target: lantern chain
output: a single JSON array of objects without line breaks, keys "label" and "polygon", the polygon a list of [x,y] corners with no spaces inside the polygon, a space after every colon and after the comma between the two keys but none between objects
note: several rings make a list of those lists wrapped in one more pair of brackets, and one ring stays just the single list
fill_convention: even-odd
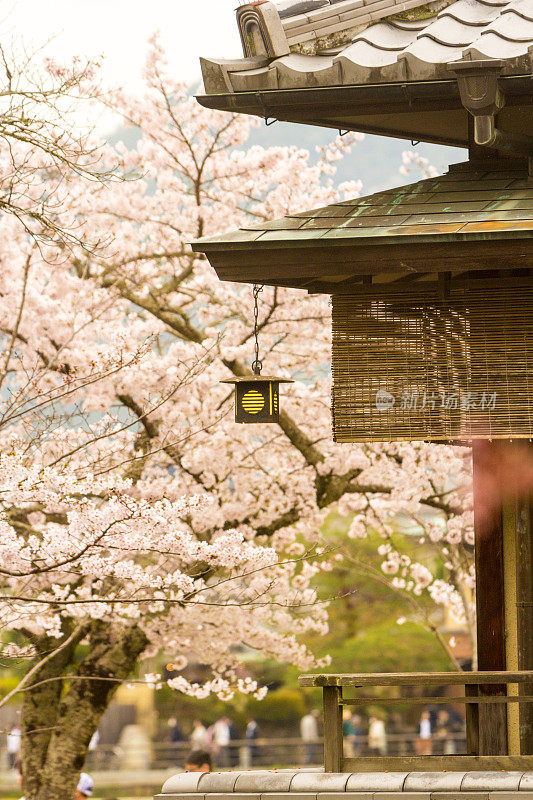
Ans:
[{"label": "lantern chain", "polygon": [[258,314],[259,316],[258,299],[259,293],[264,289],[263,285],[254,284],[253,288],[254,306],[254,328],[255,350],[255,358],[252,364],[252,369],[255,375],[261,375],[262,362],[259,358],[258,324]]}]

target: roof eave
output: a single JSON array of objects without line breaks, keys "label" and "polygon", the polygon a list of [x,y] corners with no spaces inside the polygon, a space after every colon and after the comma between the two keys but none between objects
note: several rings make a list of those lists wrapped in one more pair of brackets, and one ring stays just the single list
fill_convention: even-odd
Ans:
[{"label": "roof eave", "polygon": [[[409,81],[309,88],[291,88],[221,93],[196,96],[198,101],[203,107],[234,113],[240,113],[283,121],[347,130],[353,130],[405,139],[416,138],[421,141],[463,147],[467,146],[467,123],[457,135],[424,132],[419,126],[420,116],[423,112],[454,110],[463,114],[466,122],[468,115],[462,104],[456,79],[436,80]],[[531,105],[533,101],[531,73],[517,76],[503,76],[500,80],[500,87],[507,99],[507,106],[520,105]],[[412,120],[412,129],[399,129],[396,116],[400,112],[408,113]],[[387,115],[391,122],[381,120],[379,124],[368,122],[368,117],[374,114]],[[348,109],[355,117],[359,110],[363,118],[352,124],[345,118]]]},{"label": "roof eave", "polygon": [[478,242],[533,238],[533,230],[506,230],[502,229],[475,233],[463,233],[459,232],[435,234],[420,234],[407,235],[403,234],[366,236],[362,238],[355,236],[324,236],[311,239],[293,239],[289,241],[281,239],[270,239],[266,242],[259,239],[251,239],[247,241],[233,241],[221,242],[200,239],[190,243],[193,252],[208,254],[239,251],[250,252],[291,249],[331,247],[367,247],[400,243],[411,244],[430,245],[435,242],[466,241]]},{"label": "roof eave", "polygon": [[[377,274],[389,274],[391,281],[407,274],[420,275],[427,273],[429,263],[431,272],[448,271],[453,274],[462,272],[466,269],[477,271],[500,268],[502,263],[512,262],[515,268],[530,268],[532,264],[532,246],[533,231],[521,230],[501,230],[463,234],[459,233],[379,236],[355,238],[322,238],[289,242],[280,240],[218,243],[197,241],[192,244],[193,251],[204,253],[220,280],[241,283],[259,283],[272,286],[303,289],[310,292],[331,294],[336,292],[343,281],[363,280]],[[302,248],[308,252],[307,258],[302,260]]]}]

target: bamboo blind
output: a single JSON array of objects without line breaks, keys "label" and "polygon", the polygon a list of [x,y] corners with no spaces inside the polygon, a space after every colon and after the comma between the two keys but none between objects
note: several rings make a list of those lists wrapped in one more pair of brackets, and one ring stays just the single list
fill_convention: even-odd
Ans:
[{"label": "bamboo blind", "polygon": [[333,296],[333,419],[334,437],[337,442],[468,440],[482,438],[533,438],[533,286],[485,288],[452,282],[444,298],[437,285],[372,288],[367,294]]}]

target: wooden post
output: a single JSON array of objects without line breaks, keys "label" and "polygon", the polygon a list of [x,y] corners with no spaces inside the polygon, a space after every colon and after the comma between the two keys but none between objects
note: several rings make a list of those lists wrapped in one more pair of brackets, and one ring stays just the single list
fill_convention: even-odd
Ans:
[{"label": "wooden post", "polygon": [[[533,670],[533,506],[531,498],[525,498],[517,502],[517,606],[518,628],[518,666],[520,670]],[[533,704],[520,704],[520,733],[521,753],[525,755],[533,755]],[[533,684],[521,684],[519,690],[521,694],[533,696]],[[533,447],[529,447],[531,451],[533,459]]]},{"label": "wooden post", "polygon": [[[504,609],[505,623],[506,669],[513,672],[519,671],[518,648],[517,591],[518,562],[517,555],[517,546],[518,508],[514,497],[504,499],[503,516],[503,546],[504,568],[504,589],[505,605]],[[507,709],[507,737],[508,755],[520,755],[519,708],[518,704],[508,704]],[[519,684],[507,684],[507,693],[513,695],[518,694]]]},{"label": "wooden post", "polygon": [[334,686],[323,686],[323,695],[324,733],[324,764],[325,772],[342,772],[343,750],[342,711],[342,687]]},{"label": "wooden post", "polygon": [[[466,725],[467,747],[467,754],[472,755],[479,755],[479,704],[467,703],[465,709]],[[478,696],[478,686],[474,684],[465,684],[465,693],[466,697],[474,697]]]},{"label": "wooden post", "polygon": [[[476,564],[477,652],[479,670],[501,671],[506,669],[504,597],[503,525],[501,505],[497,502],[488,507],[488,502],[494,500],[483,495],[487,485],[483,478],[488,463],[496,465],[502,442],[473,442],[474,507]],[[479,755],[507,755],[507,725],[506,710],[504,704],[482,704],[479,709]],[[483,685],[478,688],[481,695],[506,695],[506,687],[498,685]],[[476,738],[473,731],[470,738]],[[497,458],[487,458],[488,454]]]}]

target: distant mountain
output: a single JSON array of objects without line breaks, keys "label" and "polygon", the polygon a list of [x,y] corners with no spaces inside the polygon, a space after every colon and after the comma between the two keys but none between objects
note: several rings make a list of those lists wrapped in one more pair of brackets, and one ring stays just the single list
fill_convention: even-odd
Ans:
[{"label": "distant mountain", "polygon": [[[357,143],[350,154],[340,162],[335,182],[359,179],[363,182],[362,194],[366,195],[383,189],[406,184],[420,179],[420,172],[414,169],[410,176],[402,176],[398,170],[401,164],[402,152],[406,150],[413,150],[418,154],[425,156],[441,173],[446,171],[447,165],[467,160],[467,152],[463,149],[420,143],[414,148],[409,141],[367,134],[362,142]],[[265,124],[252,132],[249,143],[265,146],[295,145],[313,152],[315,147],[326,144],[336,135],[334,130],[282,122],[277,122],[267,127]]]}]

